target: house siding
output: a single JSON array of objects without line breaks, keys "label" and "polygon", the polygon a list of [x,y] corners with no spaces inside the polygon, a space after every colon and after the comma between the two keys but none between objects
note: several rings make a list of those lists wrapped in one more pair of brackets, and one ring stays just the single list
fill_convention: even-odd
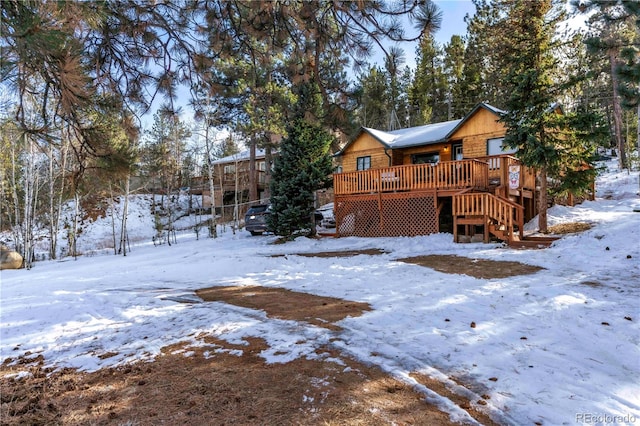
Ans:
[{"label": "house siding", "polygon": [[360,157],[371,156],[371,168],[374,169],[386,167],[390,166],[390,160],[391,150],[389,150],[389,156],[386,155],[384,147],[380,142],[364,131],[353,143],[346,148],[342,154],[342,164],[343,172],[357,171],[357,158]]},{"label": "house siding", "polygon": [[505,136],[506,130],[504,124],[498,121],[499,118],[493,113],[484,108],[480,108],[455,132],[450,137],[451,140],[461,140],[463,145],[463,156],[468,159],[473,158],[482,157],[487,155],[487,140],[493,138]]}]

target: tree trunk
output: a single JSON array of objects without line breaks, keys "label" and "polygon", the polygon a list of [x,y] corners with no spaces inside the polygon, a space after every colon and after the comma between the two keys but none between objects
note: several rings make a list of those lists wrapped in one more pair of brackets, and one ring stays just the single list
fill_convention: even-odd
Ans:
[{"label": "tree trunk", "polygon": [[[256,142],[254,137],[250,142],[249,172],[249,201],[253,202],[254,201],[258,200],[257,186],[256,177]],[[236,193],[237,191],[237,184],[236,186]]]},{"label": "tree trunk", "polygon": [[218,165],[218,172],[219,180],[221,195],[221,209],[222,221],[223,225],[222,226],[224,231],[226,232],[226,222],[228,222],[228,219],[225,212],[224,195],[225,194],[224,189],[224,169],[222,165]]},{"label": "tree trunk", "polygon": [[[235,177],[234,200],[233,221],[234,225],[232,226],[234,235],[239,226],[239,204],[238,200],[239,180],[238,165],[238,161],[236,158],[235,165]],[[254,152],[254,172],[255,170],[255,144],[253,144]]]},{"label": "tree trunk", "polygon": [[58,243],[58,233],[60,229],[60,221],[62,206],[64,199],[65,179],[66,175],[65,175],[67,164],[68,152],[70,145],[68,138],[64,140],[61,154],[60,187],[57,196],[57,207],[55,210],[55,214],[51,219],[53,222],[52,232],[50,236],[50,251],[49,255],[51,259],[57,259]]},{"label": "tree trunk", "polygon": [[207,160],[208,170],[208,176],[209,186],[210,192],[211,204],[210,212],[211,216],[209,224],[209,236],[212,238],[217,238],[217,227],[215,209],[215,186],[213,172],[213,165],[211,160],[212,154],[211,144],[209,140],[209,124],[207,121],[205,131],[205,144]]},{"label": "tree trunk", "polygon": [[548,233],[547,212],[548,201],[547,188],[547,172],[546,167],[540,167],[539,176],[540,184],[538,210],[538,224],[539,232],[544,233],[544,234]]},{"label": "tree trunk", "polygon": [[628,167],[627,162],[626,148],[624,139],[622,135],[622,116],[621,99],[618,92],[619,81],[616,70],[617,62],[616,53],[614,49],[609,49],[609,57],[611,69],[611,77],[613,93],[613,101],[612,99],[613,109],[614,133],[616,144],[618,151],[618,159],[620,168],[625,169]]},{"label": "tree trunk", "polygon": [[56,257],[55,253],[56,249],[57,230],[55,224],[54,218],[56,215],[54,198],[55,200],[55,184],[54,161],[54,156],[53,143],[49,147],[48,157],[49,156],[49,180],[48,184],[49,188],[48,196],[49,200],[49,259],[55,259]]},{"label": "tree trunk", "polygon": [[28,147],[26,151],[27,155],[27,162],[24,167],[25,171],[24,178],[24,190],[23,221],[21,227],[23,248],[22,252],[25,268],[30,269],[34,258],[34,239],[33,230],[37,205],[39,181],[36,164],[36,150],[34,146],[34,142],[25,135],[23,138]]},{"label": "tree trunk", "polygon": [[110,213],[111,219],[112,241],[113,245],[114,255],[118,255],[117,248],[116,236],[115,221],[115,207],[114,196],[111,183],[110,181],[109,186],[110,203],[111,211],[111,215]]},{"label": "tree trunk", "polygon": [[124,255],[122,256],[127,256],[127,237],[128,233],[127,230],[128,208],[128,204],[130,192],[130,174],[125,179],[124,203],[123,207],[120,240],[120,246],[118,251]]},{"label": "tree trunk", "polygon": [[[78,191],[74,188],[74,215],[73,226],[71,232],[70,249],[74,259],[78,257],[77,246],[78,225],[80,210],[80,197]],[[73,185],[76,187],[77,188],[77,185]]]},{"label": "tree trunk", "polygon": [[270,188],[272,164],[273,162],[272,147],[269,143],[265,148],[265,168],[264,175],[265,195],[264,193],[266,199],[270,199],[271,193]]},{"label": "tree trunk", "polygon": [[18,180],[17,173],[18,167],[16,163],[17,156],[15,142],[10,145],[12,150],[11,157],[11,183],[14,213],[14,222],[12,227],[14,238],[16,242],[15,250],[21,253],[23,252],[21,242],[21,237],[22,233],[21,230],[22,224],[19,199],[17,190],[18,188]]}]

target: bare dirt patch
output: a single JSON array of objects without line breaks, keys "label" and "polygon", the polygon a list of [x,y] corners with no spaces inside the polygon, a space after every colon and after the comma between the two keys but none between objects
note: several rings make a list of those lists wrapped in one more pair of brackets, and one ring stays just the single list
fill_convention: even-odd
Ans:
[{"label": "bare dirt patch", "polygon": [[398,261],[415,264],[431,268],[441,272],[456,274],[463,274],[482,279],[487,279],[502,278],[519,275],[532,274],[545,268],[543,268],[512,261],[497,261],[482,259],[475,259],[452,255],[426,255],[399,259]]},{"label": "bare dirt patch", "polygon": [[592,228],[592,224],[584,222],[573,222],[571,223],[567,223],[550,226],[548,229],[549,232],[553,234],[566,234],[583,232]]},{"label": "bare dirt patch", "polygon": [[[427,403],[410,386],[387,376],[376,368],[368,367],[329,351],[322,353],[335,359],[340,358],[343,364],[329,361],[300,359],[284,364],[267,364],[258,355],[267,345],[260,339],[250,339],[247,346],[234,345],[208,337],[203,340],[210,346],[192,348],[176,345],[164,349],[165,354],[153,361],[85,373],[70,369],[54,371],[39,364],[0,367],[1,404],[0,415],[3,425],[159,425],[390,425],[450,425],[448,416]],[[29,370],[31,377],[7,378],[6,373]],[[243,356],[231,355],[228,350],[242,350]]]},{"label": "bare dirt patch", "polygon": [[288,320],[303,321],[314,325],[336,330],[340,329],[335,323],[347,317],[356,317],[361,316],[363,312],[372,310],[368,303],[348,301],[336,298],[319,296],[306,293],[297,292],[281,288],[273,288],[257,286],[223,286],[201,289],[196,291],[196,295],[206,301],[218,301],[248,308],[264,310],[268,316]]}]

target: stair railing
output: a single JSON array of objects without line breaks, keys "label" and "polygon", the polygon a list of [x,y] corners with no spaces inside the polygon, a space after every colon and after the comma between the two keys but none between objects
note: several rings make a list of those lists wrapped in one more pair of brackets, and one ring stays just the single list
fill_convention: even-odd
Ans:
[{"label": "stair railing", "polygon": [[517,225],[520,239],[523,239],[524,215],[524,207],[502,197],[499,197],[489,193],[476,193],[462,192],[453,196],[452,213],[455,216],[484,216],[496,222],[498,227],[504,226],[508,243],[514,241],[515,226]]}]

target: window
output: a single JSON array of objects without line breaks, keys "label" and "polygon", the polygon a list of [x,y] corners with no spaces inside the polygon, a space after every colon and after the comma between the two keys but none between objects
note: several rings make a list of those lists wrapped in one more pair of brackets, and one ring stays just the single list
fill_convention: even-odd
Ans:
[{"label": "window", "polygon": [[357,170],[367,170],[371,168],[371,157],[369,156],[365,156],[363,157],[357,157]]},{"label": "window", "polygon": [[265,161],[259,161],[261,162],[257,162],[257,170],[259,171],[263,171],[263,173],[266,169],[266,165]]},{"label": "window", "polygon": [[224,174],[231,174],[235,173],[236,169],[235,163],[230,165],[225,165],[224,168]]},{"label": "window", "polygon": [[458,161],[463,159],[463,148],[462,144],[454,144],[453,147],[453,160],[454,160]]},{"label": "window", "polygon": [[439,161],[439,152],[429,152],[431,153],[426,153],[414,154],[412,157],[412,164],[437,164]]},{"label": "window", "polygon": [[488,156],[508,154],[515,153],[518,149],[514,149],[504,146],[503,147],[503,143],[504,137],[500,138],[493,138],[487,140],[487,154]]}]

